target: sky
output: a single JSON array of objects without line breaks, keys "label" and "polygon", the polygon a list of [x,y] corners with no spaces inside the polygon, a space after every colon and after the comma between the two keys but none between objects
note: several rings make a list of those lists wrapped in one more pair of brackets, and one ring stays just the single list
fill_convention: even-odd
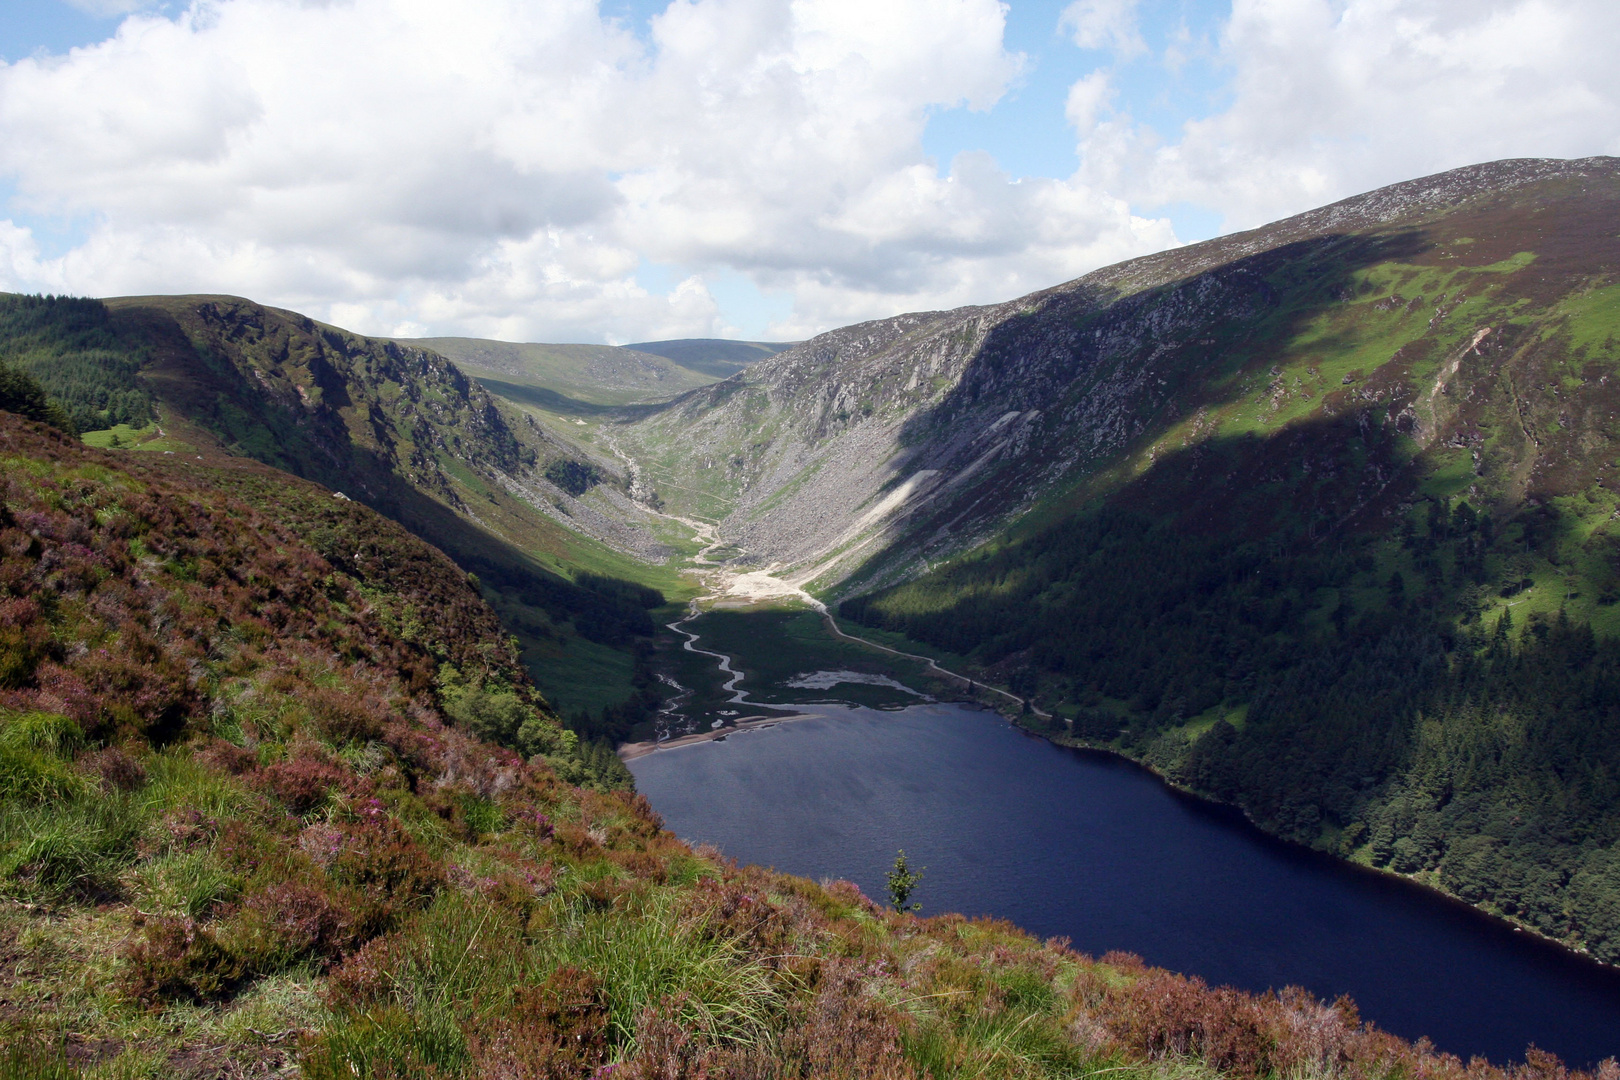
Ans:
[{"label": "sky", "polygon": [[618,343],[704,335],[790,341],[864,319],[1015,298],[1116,261],[1254,226],[1390,183],[1500,157],[1620,155],[1620,5],[1610,0],[462,0],[8,0],[0,9],[0,290],[98,295],[233,292],[367,333]]}]

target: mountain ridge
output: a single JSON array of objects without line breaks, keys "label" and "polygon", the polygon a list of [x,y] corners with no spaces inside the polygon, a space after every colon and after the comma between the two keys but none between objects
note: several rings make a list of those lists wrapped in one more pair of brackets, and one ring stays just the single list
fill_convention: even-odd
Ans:
[{"label": "mountain ridge", "polygon": [[[811,588],[849,619],[963,656],[970,672],[1041,703],[1023,722],[1057,740],[1104,747],[1148,763],[1173,781],[1239,806],[1274,834],[1423,881],[1605,960],[1620,954],[1620,765],[1612,756],[1620,598],[1620,283],[1613,221],[1620,218],[1620,161],[1496,162],[1392,186],[1241,234],[1130,261],[1004,304],[904,315],[832,331],[674,399],[526,421],[479,397],[528,451],[610,473],[593,505],[559,498],[555,511],[595,512],[646,540],[712,521],[728,568]],[[297,419],[321,380],[288,381],[248,364],[248,375]],[[424,452],[422,461],[469,513],[490,514],[451,462]],[[639,716],[659,707],[651,668],[636,668]],[[427,421],[422,446],[455,448],[450,436]],[[629,627],[651,621],[610,602]]]},{"label": "mountain ridge", "polygon": [[[851,569],[814,565],[857,540],[838,528],[916,472],[934,472],[913,485],[902,505],[954,480],[986,458],[1022,455],[1040,436],[1028,428],[1053,407],[1053,396],[1074,386],[1071,356],[1080,344],[1065,323],[1178,282],[1203,281],[1191,297],[1173,297],[1187,308],[1222,301],[1213,290],[1227,290],[1226,303],[1264,303],[1267,285],[1243,269],[1267,252],[1351,225],[1384,226],[1400,218],[1415,226],[1424,215],[1459,202],[1514,191],[1528,184],[1615,177],[1615,159],[1585,159],[1575,162],[1511,161],[1475,166],[1370,192],[1251,231],[1137,259],[1001,304],[904,315],[831,331],[755,365],[741,376],[684,394],[663,412],[627,427],[652,472],[687,487],[705,488],[699,474],[721,463],[725,478],[710,482],[712,502],[683,504],[701,516],[724,519],[721,528],[767,561],[793,566],[796,578],[830,585]],[[954,431],[929,446],[927,433],[903,426],[919,408],[946,427],[990,397],[997,413],[978,416],[979,432]],[[1089,418],[1099,456],[1122,446],[1140,432],[1116,412]],[[1151,387],[1127,381],[1145,369],[1102,392],[1151,408]],[[852,448],[838,463],[824,461],[818,446],[835,427]],[[684,471],[666,450],[676,428],[695,449]],[[833,512],[772,513],[772,498],[833,508]],[[792,436],[780,445],[740,442],[774,426],[787,426]],[[817,483],[811,470],[844,477],[863,471],[867,478],[855,486]],[[1151,311],[1136,332],[1152,335],[1171,313]],[[896,535],[867,530],[866,544],[894,544]],[[748,414],[729,423],[721,401],[735,402],[729,412]],[[980,437],[998,420],[1002,425],[985,446]],[[762,468],[750,460],[762,453],[776,457]],[[890,518],[903,506],[890,506],[878,518]],[[1096,414],[1097,402],[1078,403]]]}]

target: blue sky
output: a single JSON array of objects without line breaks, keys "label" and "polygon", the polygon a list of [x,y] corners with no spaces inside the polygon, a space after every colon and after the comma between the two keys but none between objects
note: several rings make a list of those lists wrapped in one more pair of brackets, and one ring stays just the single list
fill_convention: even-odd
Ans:
[{"label": "blue sky", "polygon": [[[404,0],[213,0],[199,20],[178,0],[7,0],[0,14],[0,289],[84,293],[232,291],[373,333],[464,333],[531,340],[620,341],[715,335],[784,339],[906,311],[1007,300],[1125,258],[1263,223],[1381,185],[1498,157],[1620,153],[1620,7],[1611,0],[1010,0],[792,0],[713,0],[486,0],[443,6]],[[127,17],[137,19],[117,49],[69,50],[106,41]]]}]

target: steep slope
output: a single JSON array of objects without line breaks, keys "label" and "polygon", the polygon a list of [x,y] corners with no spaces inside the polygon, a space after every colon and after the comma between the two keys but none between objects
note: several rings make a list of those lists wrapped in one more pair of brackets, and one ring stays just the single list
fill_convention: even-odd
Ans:
[{"label": "steep slope", "polygon": [[1241,235],[1120,265],[1008,305],[910,316],[832,332],[623,428],[666,499],[720,519],[722,537],[843,599],[843,615],[962,656],[981,676],[1032,695],[1059,718],[1027,721],[1058,738],[1111,746],[1244,810],[1271,832],[1424,881],[1606,960],[1620,954],[1620,499],[1613,471],[1620,466],[1620,161],[1503,161],[1396,186]]},{"label": "steep slope", "polygon": [[540,388],[579,402],[597,405],[626,405],[664,399],[715,381],[716,377],[665,357],[627,347],[569,344],[509,343],[489,339],[451,338],[399,339],[401,343],[431,350],[449,358],[498,393],[512,397],[507,388]]},{"label": "steep slope", "polygon": [[249,457],[325,484],[373,506],[439,546],[496,592],[509,625],[523,637],[528,665],[561,707],[598,709],[634,695],[635,643],[652,630],[643,602],[660,602],[652,593],[617,580],[628,576],[672,586],[673,574],[659,574],[629,552],[657,560],[663,551],[639,523],[646,520],[614,482],[610,463],[583,456],[504,407],[442,355],[324,327],[302,316],[229,297],[127,297],[108,302],[13,297],[0,300],[10,319],[0,325],[0,348],[27,359],[48,385],[85,383],[82,370],[99,371],[102,383],[130,382],[163,416],[161,425],[123,434],[144,449]]},{"label": "steep slope", "polygon": [[1616,164],[1598,158],[1583,162],[1503,162],[1403,184],[1243,234],[1120,264],[1059,287],[998,306],[914,314],[824,334],[625,427],[625,443],[671,505],[721,521],[721,532],[758,556],[828,586],[854,573],[892,577],[979,539],[1041,498],[1127,469],[1122,480],[1174,446],[1271,431],[1310,415],[1343,415],[1353,404],[1415,410],[1403,423],[1428,445],[1445,441],[1452,364],[1491,326],[1480,347],[1513,355],[1530,319],[1559,316],[1608,267],[1613,248],[1602,223],[1614,207]]},{"label": "steep slope", "polygon": [[[617,520],[634,517],[634,507],[614,499],[606,468],[595,462],[574,462],[590,478],[570,491],[546,477],[572,453],[520,419],[503,411],[494,399],[441,354],[348,333],[300,316],[229,297],[152,297],[109,300],[114,322],[127,339],[144,345],[153,355],[141,372],[181,419],[206,426],[228,449],[335,486],[351,485],[357,496],[384,505],[389,515],[443,516],[422,504],[421,495],[524,549],[576,565],[589,561],[585,548],[553,520],[559,500],[580,520],[613,535]],[[599,486],[613,513],[604,515],[579,498]],[[647,541],[633,530],[617,530],[627,548]]]},{"label": "steep slope", "polygon": [[10,1077],[131,1076],[488,1077],[832,1077],[1196,1075],[1251,1080],[1278,1075],[1449,1080],[1586,1080],[1534,1050],[1511,1072],[1434,1054],[1360,1025],[1348,1000],[1329,1006],[1295,990],[1258,998],[1180,978],[1116,953],[1099,962],[989,920],[924,919],[879,908],[846,883],[819,885],[692,851],[663,830],[643,799],[570,787],[558,773],[589,779],[592,766],[538,704],[489,610],[450,561],[372,512],[272,470],[89,450],[61,433],[0,413],[5,468],[0,542],[0,896],[0,1068]]}]

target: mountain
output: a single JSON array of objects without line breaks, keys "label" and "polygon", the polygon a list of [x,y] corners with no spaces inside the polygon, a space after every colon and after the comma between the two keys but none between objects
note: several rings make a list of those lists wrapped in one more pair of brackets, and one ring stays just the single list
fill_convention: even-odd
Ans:
[{"label": "mountain", "polygon": [[500,395],[522,401],[525,389],[542,389],[575,401],[593,405],[625,405],[660,400],[715,381],[714,373],[635,347],[584,345],[520,344],[481,339],[451,338],[399,339],[401,343],[429,349],[448,358]]},{"label": "mountain", "polygon": [[793,343],[739,341],[728,339],[675,339],[627,345],[627,349],[665,357],[689,369],[721,379],[735,374],[751,364],[785,350]]},{"label": "mountain", "polygon": [[1434,1076],[1488,1080],[1587,1079],[1534,1050],[1511,1072],[1438,1055],[1360,1024],[1352,1002],[1323,1003],[1296,989],[1255,997],[1153,969],[1122,953],[1096,960],[990,920],[923,918],[878,906],[847,882],[815,883],[694,851],[664,830],[644,799],[610,788],[616,758],[580,747],[543,706],[472,581],[442,554],[356,502],[248,460],[93,450],[58,430],[0,413],[7,462],[0,526],[0,968],[0,1067],[8,1077],[170,1075],[192,1077],[606,1077],[734,1076],[907,1078],[962,1075],[1163,1077],[1169,1071],[1243,1080],[1279,1075]]},{"label": "mountain", "polygon": [[[1410,386],[1401,406],[1431,410],[1435,376],[1500,314],[1524,289],[1554,274],[1534,304],[1551,309],[1608,267],[1613,251],[1601,220],[1611,205],[1614,165],[1597,158],[1586,162],[1503,162],[1398,185],[1259,229],[1105,268],[1073,282],[999,305],[905,315],[824,334],[696,392],[625,430],[643,465],[670,481],[672,505],[719,516],[723,530],[759,556],[829,585],[859,571],[864,579],[891,565],[900,574],[982,537],[1042,498],[1100,482],[1118,467],[1137,471],[1173,448],[1274,432],[1307,416],[1344,415],[1346,403],[1394,405],[1393,376],[1431,378],[1428,387]],[[1445,410],[1400,421],[1429,444]],[[1499,320],[1479,348],[1503,351],[1518,328]],[[1385,365],[1403,347],[1397,369]]]},{"label": "mountain", "polygon": [[[40,375],[49,391],[91,420],[121,425],[86,437],[107,446],[115,439],[154,452],[185,454],[216,463],[243,456],[292,472],[374,507],[439,547],[483,581],[512,631],[520,636],[529,668],[555,703],[569,713],[618,706],[636,695],[636,653],[653,629],[646,607],[663,602],[657,586],[681,593],[675,574],[657,567],[666,552],[643,524],[654,519],[627,498],[616,461],[548,436],[537,423],[503,404],[438,352],[345,332],[292,313],[225,296],[123,297],[108,301],[0,296],[0,358]],[[102,401],[114,403],[98,413],[80,407]]]},{"label": "mountain", "polygon": [[1057,718],[1026,720],[1059,740],[1106,746],[1147,762],[1182,785],[1238,805],[1272,833],[1418,879],[1607,960],[1620,960],[1620,508],[1614,469],[1620,466],[1620,161],[1502,161],[1396,185],[1261,228],[1128,262],[1005,304],[902,316],[826,333],[622,425],[617,439],[676,512],[707,517],[752,560],[841,602],[843,616],[953,654],[980,676],[1030,695]]}]

